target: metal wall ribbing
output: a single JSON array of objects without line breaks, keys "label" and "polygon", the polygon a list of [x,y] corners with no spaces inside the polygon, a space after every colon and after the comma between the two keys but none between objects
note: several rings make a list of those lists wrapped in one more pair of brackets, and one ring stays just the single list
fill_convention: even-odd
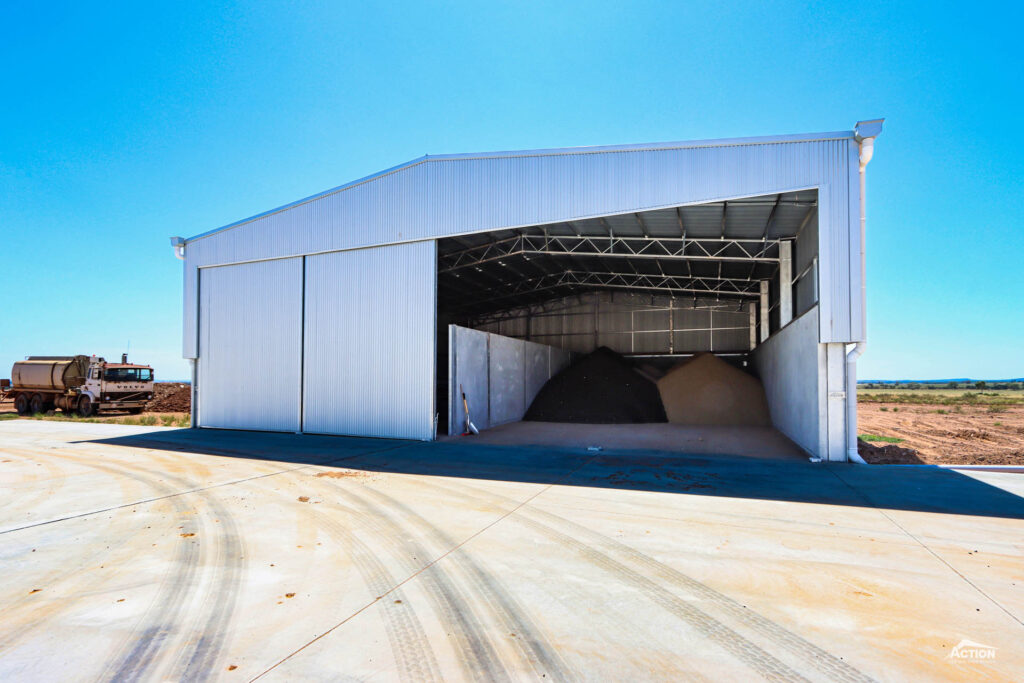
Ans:
[{"label": "metal wall ribbing", "polygon": [[303,406],[303,428],[305,432],[420,439],[433,439],[434,399],[436,242],[428,241],[401,245],[306,256]]},{"label": "metal wall ribbing", "polygon": [[819,191],[819,226],[820,341],[852,341],[864,338],[860,314],[859,230],[856,225],[856,145],[851,132],[825,135],[616,148],[598,148],[471,156],[431,157],[189,241],[186,245],[184,339],[184,357],[196,358],[194,278],[198,267],[420,240],[486,230],[517,227],[818,187]]},{"label": "metal wall ribbing", "polygon": [[201,295],[198,343],[200,358],[198,365],[199,426],[284,431],[299,430],[300,379],[302,324],[302,258],[291,258],[238,265],[204,268],[199,282]]},{"label": "metal wall ribbing", "polygon": [[474,326],[478,329],[536,342],[579,353],[589,353],[601,345],[623,354],[678,354],[712,351],[718,354],[749,351],[749,311],[743,303],[717,301],[713,299],[681,298],[624,292],[587,292],[533,306],[506,312],[496,321],[483,320]]}]

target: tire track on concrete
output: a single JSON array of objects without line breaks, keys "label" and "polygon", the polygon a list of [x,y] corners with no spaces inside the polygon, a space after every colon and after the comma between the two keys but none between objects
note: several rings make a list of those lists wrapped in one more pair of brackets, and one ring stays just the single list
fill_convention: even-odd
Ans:
[{"label": "tire track on concrete", "polygon": [[[39,459],[39,453],[18,448],[4,447],[0,452],[5,454],[18,455],[27,463],[35,463],[46,470],[47,478],[36,475],[33,471],[32,476],[18,483],[33,484],[40,482],[53,482],[53,488],[46,487],[36,491],[27,496],[9,496],[0,502],[0,507],[3,511],[5,516],[14,513],[22,513],[27,510],[32,510],[39,501],[53,496],[65,486],[65,478],[61,469],[43,459]],[[9,509],[15,503],[17,507]]]},{"label": "tire track on concrete", "polygon": [[[119,655],[114,657],[100,680],[134,681],[142,679],[163,653],[163,646],[173,635],[180,620],[179,616],[187,599],[187,592],[202,562],[203,554],[202,546],[193,541],[184,540],[179,543],[175,558],[165,571],[158,593],[137,624],[151,623],[138,634],[138,627],[126,638]],[[175,511],[187,525],[186,513],[188,508],[179,497],[165,494],[172,489],[164,484],[124,468],[118,468],[121,474],[151,486],[158,492],[171,501]]]},{"label": "tire track on concrete", "polygon": [[[197,518],[201,525],[198,544],[215,544],[212,578],[207,582],[206,597],[200,604],[206,607],[206,616],[199,615],[194,619],[191,634],[183,639],[187,646],[182,649],[171,668],[172,678],[183,680],[205,680],[215,671],[214,666],[226,644],[231,620],[240,590],[244,571],[245,543],[237,528],[234,517],[218,496],[209,490],[198,490]],[[162,473],[166,480],[178,487],[195,488],[195,483],[180,475],[169,473],[168,469],[181,466],[182,462],[159,454],[147,453],[153,457],[158,466],[162,463],[166,468]],[[198,476],[210,475],[210,469],[202,464],[197,471]]]},{"label": "tire track on concrete", "polygon": [[186,643],[196,642],[190,653],[187,648],[183,650],[172,670],[174,679],[191,681],[208,679],[215,671],[215,664],[227,644],[230,631],[230,624],[241,586],[241,578],[244,572],[244,542],[238,531],[233,516],[214,494],[203,492],[200,497],[214,517],[216,526],[207,522],[210,528],[219,530],[204,537],[216,539],[217,547],[214,573],[203,604],[211,606],[201,627],[195,628]]},{"label": "tire track on concrete", "polygon": [[[509,681],[509,675],[464,592],[458,589],[450,577],[434,563],[424,568],[417,566],[415,575],[422,578],[434,603],[435,610],[447,627],[455,636],[460,663],[468,677],[478,680],[497,681]],[[356,506],[357,512],[381,528],[381,538],[405,539],[403,544],[412,557],[430,558],[436,555],[420,542],[386,510],[339,486],[336,491]]]},{"label": "tire track on concrete", "polygon": [[[45,608],[31,605],[31,620],[27,623],[19,625],[18,630],[10,632],[0,640],[0,652],[8,650],[15,644],[45,625],[61,614],[74,608],[75,604],[71,602],[52,602]],[[79,566],[59,569],[48,573],[35,582],[38,585],[49,586],[66,579],[79,572],[81,566],[91,566],[101,561],[108,565],[116,560],[116,553],[128,546],[129,540],[128,536],[123,536],[119,541],[89,553],[81,562]],[[4,623],[9,623],[15,620],[18,611],[33,601],[27,595],[3,608],[0,613],[4,615]],[[81,583],[77,593],[89,593],[98,586],[111,580],[108,576],[97,575]],[[111,469],[92,463],[82,463],[69,456],[53,454],[53,457],[70,460],[84,467],[104,470],[111,474]],[[117,481],[124,481],[118,476]]]},{"label": "tire track on concrete", "polygon": [[[134,631],[121,648],[121,654],[112,658],[101,679],[136,680],[143,677],[162,654],[163,646],[176,629],[179,613],[185,601],[184,595],[204,556],[201,546],[189,541],[179,545],[177,554],[163,575],[157,596],[137,623],[144,624],[150,614],[163,618],[138,635]],[[156,492],[156,496],[5,530],[4,534],[169,499],[176,514],[187,522],[184,513],[188,508],[181,499],[188,494],[200,493],[200,500],[209,504],[212,499],[204,491],[319,466],[327,466],[353,458],[407,447],[411,444],[402,445],[349,455],[325,462],[311,463],[217,484],[176,491],[155,478],[145,476],[132,469],[130,463],[119,462],[115,465],[103,465],[93,462],[84,462],[71,455],[52,453],[46,455],[117,475],[118,482],[127,477]],[[239,582],[235,571],[228,571],[216,584],[221,590],[212,590],[210,603],[215,606],[207,624],[221,624],[212,629],[213,637],[199,638],[199,645],[184,667],[190,677],[204,677],[213,671],[211,666],[222,649],[235,598]],[[230,536],[237,542],[239,538],[232,519],[225,507],[221,506],[217,509],[233,532]],[[240,557],[241,545],[233,548],[228,545],[221,554],[229,557]],[[191,486],[188,481],[166,475],[177,479],[182,485]],[[220,596],[229,593],[229,599],[225,601]],[[134,641],[135,645],[128,649],[128,641]]]},{"label": "tire track on concrete", "polygon": [[[350,551],[352,559],[365,584],[370,591],[374,602],[380,602],[385,621],[385,627],[401,679],[411,681],[441,681],[442,677],[430,642],[413,606],[398,586],[398,582],[370,546],[359,539],[354,532],[328,515],[310,508],[306,513],[313,518],[318,526],[339,539]],[[342,508],[357,519],[357,523],[365,526],[361,514],[350,508]],[[398,600],[382,600],[386,596]]]},{"label": "tire track on concrete", "polygon": [[[67,473],[67,468],[56,466],[53,462],[48,462],[46,458],[54,458],[68,464],[89,469],[97,469],[91,467],[92,462],[83,462],[71,454],[62,453],[60,449],[51,448],[44,452],[21,447],[6,447],[5,452],[23,457],[27,460],[39,462],[44,468],[53,473],[58,481],[58,486],[52,490],[43,490],[32,496],[18,499],[19,508],[15,510],[5,511],[5,519],[12,513],[22,514],[33,511],[33,506],[40,501],[53,496],[65,486],[65,480],[72,476]],[[125,498],[129,496],[136,491],[130,491],[123,480],[115,477],[114,482],[120,489]],[[0,534],[4,534],[24,528],[38,525],[38,523],[30,523],[26,526],[0,530]],[[102,485],[98,483],[97,488]]]},{"label": "tire track on concrete", "polygon": [[[525,610],[499,581],[480,566],[466,550],[461,548],[451,554],[451,559],[469,579],[475,591],[487,604],[490,613],[498,619],[507,632],[514,634],[513,642],[525,663],[539,676],[559,681],[572,679],[568,667]],[[365,492],[380,501],[389,509],[397,510],[427,537],[435,537],[446,547],[453,547],[457,545],[456,541],[402,502],[375,489],[366,486]]]},{"label": "tire track on concrete", "polygon": [[[804,661],[808,661],[813,667],[833,680],[855,683],[866,683],[873,680],[845,662],[716,590],[622,543],[552,513],[531,506],[520,508],[509,516],[555,541],[572,548],[589,562],[639,587],[660,606],[696,625],[698,630],[722,645],[743,661],[751,664],[767,677],[778,675],[780,665],[791,671],[788,666],[709,615],[687,603],[611,556],[616,554],[640,566],[667,583],[683,588],[720,608],[735,620]],[[432,484],[447,492],[478,503],[487,503],[486,498],[470,495],[466,491],[514,503],[511,499],[468,486],[461,489]],[[537,517],[590,540],[585,543],[540,521]],[[738,646],[730,642],[730,635],[737,639]]]}]

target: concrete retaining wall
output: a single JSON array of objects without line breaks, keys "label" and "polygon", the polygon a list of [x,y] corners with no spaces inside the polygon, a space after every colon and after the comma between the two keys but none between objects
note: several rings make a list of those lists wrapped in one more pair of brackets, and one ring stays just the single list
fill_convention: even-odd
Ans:
[{"label": "concrete retaining wall", "polygon": [[764,385],[773,425],[811,455],[824,455],[821,434],[823,403],[823,391],[819,356],[823,347],[819,342],[818,306],[814,306],[756,348],[753,354],[754,363]]},{"label": "concrete retaining wall", "polygon": [[466,421],[460,388],[465,391],[471,420],[480,430],[521,419],[542,386],[571,362],[571,353],[563,349],[454,325],[449,325],[449,434],[460,434]]}]

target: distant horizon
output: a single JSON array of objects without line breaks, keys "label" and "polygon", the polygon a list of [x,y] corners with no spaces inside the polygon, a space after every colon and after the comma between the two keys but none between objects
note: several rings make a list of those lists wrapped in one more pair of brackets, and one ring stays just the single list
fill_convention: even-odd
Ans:
[{"label": "distant horizon", "polygon": [[858,384],[877,383],[891,383],[895,384],[912,383],[933,384],[954,382],[959,383],[983,382],[990,383],[1007,383],[1024,382],[1024,378],[995,379],[959,378],[950,378],[948,379],[858,379]]}]

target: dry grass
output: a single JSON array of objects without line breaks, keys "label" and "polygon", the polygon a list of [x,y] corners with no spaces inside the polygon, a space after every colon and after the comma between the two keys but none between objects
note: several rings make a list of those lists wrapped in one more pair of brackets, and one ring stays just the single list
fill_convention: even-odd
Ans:
[{"label": "dry grass", "polygon": [[950,390],[902,390],[892,391],[869,389],[858,389],[857,396],[859,402],[868,403],[948,406],[994,406],[997,412],[1000,407],[1024,405],[1024,392],[1016,391],[972,391]]},{"label": "dry grass", "polygon": [[84,418],[74,415],[68,415],[59,413],[47,414],[39,413],[29,416],[20,416],[8,413],[0,415],[0,419],[29,419],[49,421],[86,423],[107,423],[142,426],[160,426],[186,428],[191,426],[190,415],[151,415],[104,417],[106,416]]}]

